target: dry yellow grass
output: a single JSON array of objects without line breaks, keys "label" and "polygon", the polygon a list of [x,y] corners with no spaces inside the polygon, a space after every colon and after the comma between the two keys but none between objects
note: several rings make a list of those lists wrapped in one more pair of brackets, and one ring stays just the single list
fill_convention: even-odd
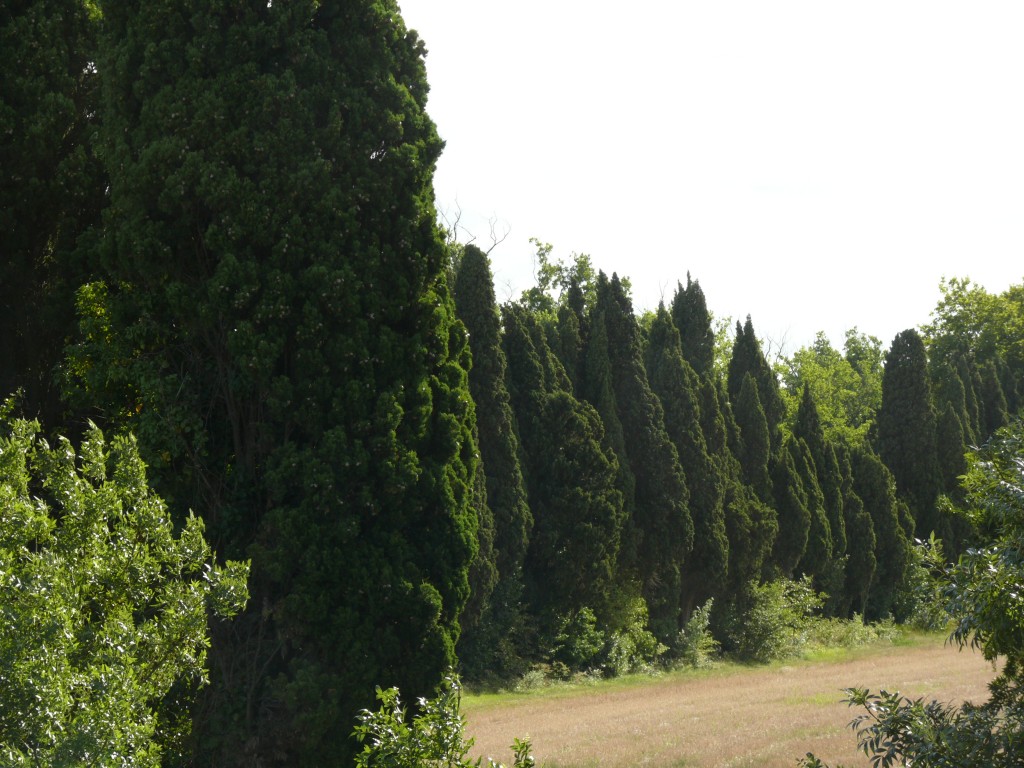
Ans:
[{"label": "dry yellow grass", "polygon": [[529,694],[495,703],[473,698],[464,701],[468,733],[476,738],[475,755],[490,755],[509,763],[509,746],[514,736],[530,736],[539,765],[554,768],[651,766],[794,768],[797,759],[811,750],[832,765],[868,766],[847,724],[858,712],[841,703],[843,687],[859,686],[954,702],[987,699],[987,685],[995,670],[980,654],[944,645],[940,638],[903,646],[876,648],[837,661],[801,662],[774,668],[731,669],[706,675],[659,678],[629,686],[570,690],[539,696]]}]

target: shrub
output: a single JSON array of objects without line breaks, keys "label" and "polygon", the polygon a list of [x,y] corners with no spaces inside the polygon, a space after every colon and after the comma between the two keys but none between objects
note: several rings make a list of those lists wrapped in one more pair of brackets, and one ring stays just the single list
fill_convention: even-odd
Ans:
[{"label": "shrub", "polygon": [[610,675],[615,676],[650,670],[664,652],[669,649],[660,643],[648,627],[648,609],[645,601],[638,597],[632,600],[628,610],[626,627],[613,633],[609,642],[606,660],[606,670]]},{"label": "shrub", "polygon": [[[474,740],[465,736],[465,719],[460,710],[461,695],[459,681],[453,676],[446,676],[433,699],[419,699],[417,713],[410,719],[396,688],[377,689],[378,711],[362,710],[352,736],[363,746],[355,760],[355,768],[478,768],[482,763],[482,757],[473,762],[467,757]],[[535,764],[529,741],[516,739],[512,746],[514,757],[512,768],[533,768]],[[490,768],[502,768],[489,757],[486,764]]]},{"label": "shrub", "polygon": [[745,597],[739,605],[733,607],[726,621],[726,635],[736,655],[743,659],[762,663],[788,658],[797,654],[807,641],[810,627],[810,618],[823,604],[824,596],[814,592],[809,576],[797,581],[782,579],[760,585],[752,583],[748,586]]},{"label": "shrub", "polygon": [[553,661],[563,663],[571,670],[583,670],[597,663],[606,643],[605,633],[598,629],[595,614],[590,608],[585,607],[564,617],[559,624],[551,654]]},{"label": "shrub", "polygon": [[709,629],[713,599],[709,599],[705,604],[694,611],[684,627],[678,634],[672,647],[672,653],[681,664],[696,668],[705,668],[711,666],[713,659],[718,655],[720,648],[718,641],[713,637]]}]

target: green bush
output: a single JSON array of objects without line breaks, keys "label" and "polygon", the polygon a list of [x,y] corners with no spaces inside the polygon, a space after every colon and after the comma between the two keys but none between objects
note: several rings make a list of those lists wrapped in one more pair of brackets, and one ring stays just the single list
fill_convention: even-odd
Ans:
[{"label": "green bush", "polygon": [[594,613],[589,607],[584,607],[560,620],[551,655],[555,663],[560,662],[573,671],[581,671],[597,664],[605,647],[606,639],[605,633],[597,628],[597,621]]},{"label": "green bush", "polygon": [[824,597],[813,590],[809,576],[797,581],[782,579],[761,585],[754,583],[749,584],[743,600],[733,606],[726,620],[726,634],[733,652],[742,659],[764,663],[791,657],[798,654],[808,641],[812,615],[822,607]]},{"label": "green bush", "polygon": [[[377,689],[377,697],[381,707],[376,711],[362,710],[352,736],[363,746],[355,760],[355,768],[477,768],[483,764],[482,757],[473,762],[467,757],[474,740],[465,736],[465,719],[460,710],[460,684],[455,676],[446,676],[433,699],[419,699],[417,713],[410,718],[397,688]],[[512,746],[514,757],[512,768],[533,768],[535,764],[529,741],[516,739]],[[486,765],[490,768],[502,768],[488,757]]]},{"label": "green bush", "polygon": [[684,627],[678,634],[671,649],[673,655],[681,664],[696,668],[708,668],[721,649],[718,642],[712,635],[710,628],[711,611],[713,604],[713,599],[709,599],[705,604],[694,611]]},{"label": "green bush", "polygon": [[903,581],[894,599],[893,610],[897,621],[920,630],[931,631],[946,629],[951,618],[946,608],[942,590],[946,580],[946,564],[941,541],[932,533],[928,540],[915,540],[908,566]]},{"label": "green bush", "polygon": [[650,671],[664,652],[669,649],[660,643],[648,627],[648,608],[643,598],[636,597],[629,604],[626,627],[613,633],[609,641],[606,659],[606,671],[611,676],[618,676],[632,673]]},{"label": "green bush", "polygon": [[206,682],[205,657],[209,615],[229,616],[238,612],[248,600],[246,563],[217,567],[198,518],[190,516],[176,536],[163,501],[150,491],[134,439],[122,437],[107,443],[99,429],[90,425],[78,452],[63,437],[52,447],[39,438],[37,422],[3,421],[5,406],[0,408],[0,619],[0,765],[9,766],[126,765],[155,768],[178,749],[188,730],[189,695]]}]

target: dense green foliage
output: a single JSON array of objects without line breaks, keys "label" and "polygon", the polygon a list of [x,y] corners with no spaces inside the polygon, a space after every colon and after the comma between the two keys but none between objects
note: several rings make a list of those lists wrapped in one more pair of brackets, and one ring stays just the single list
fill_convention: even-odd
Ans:
[{"label": "dense green foliage", "polygon": [[4,421],[0,445],[0,610],[4,628],[0,635],[0,761],[9,766],[112,764],[158,766],[181,749],[190,727],[188,703],[206,679],[205,659],[208,643],[207,614],[228,618],[242,608],[247,598],[245,564],[215,565],[200,519],[190,515],[176,535],[163,502],[150,491],[134,440],[121,437],[107,443],[99,430],[91,426],[78,452],[63,437],[52,447],[40,438],[37,422]]},{"label": "dense green foliage", "polygon": [[[866,710],[851,723],[863,751],[879,766],[911,765],[929,768],[944,766],[999,768],[1019,765],[1024,746],[1024,702],[1021,685],[1024,674],[1024,642],[1018,592],[1024,573],[1021,554],[1024,549],[1024,430],[1019,422],[1014,428],[1003,431],[981,449],[972,452],[965,481],[968,515],[985,540],[983,546],[966,552],[946,573],[945,606],[956,625],[951,638],[961,647],[980,647],[988,660],[1003,659],[1000,671],[990,685],[990,699],[982,704],[966,702],[959,706],[920,699],[912,700],[893,692],[870,693],[861,687],[848,689],[848,703]],[[806,768],[821,768],[822,762],[810,754],[800,763]]]},{"label": "dense green foliage", "polygon": [[[0,233],[0,394],[19,389],[19,407],[74,435],[88,417],[116,436],[109,463],[133,444],[173,524],[193,538],[200,520],[220,553],[252,562],[250,606],[234,620],[211,624],[210,681],[189,713],[196,726],[186,742],[191,684],[176,685],[157,710],[177,719],[148,733],[183,765],[346,765],[355,753],[346,725],[372,702],[375,686],[398,687],[415,700],[433,690],[450,667],[473,679],[621,673],[724,651],[755,656],[756,638],[797,623],[785,599],[846,625],[927,615],[919,588],[927,575],[989,534],[985,519],[963,516],[965,452],[1014,419],[1024,395],[1024,287],[993,295],[964,279],[945,282],[931,324],[899,334],[886,351],[879,340],[850,329],[841,353],[824,337],[769,366],[752,323],[713,317],[697,279],[678,285],[671,307],[636,315],[627,279],[599,273],[584,253],[560,263],[549,245],[536,240],[536,285],[498,311],[487,254],[445,240],[435,220],[431,177],[443,145],[427,115],[423,42],[405,28],[394,0],[242,4],[43,0],[0,8]],[[115,555],[82,553],[84,573]],[[943,540],[926,550],[913,542],[934,532]],[[384,707],[398,729],[398,695]],[[417,743],[415,714],[402,743]],[[204,674],[198,654],[189,679]]]}]

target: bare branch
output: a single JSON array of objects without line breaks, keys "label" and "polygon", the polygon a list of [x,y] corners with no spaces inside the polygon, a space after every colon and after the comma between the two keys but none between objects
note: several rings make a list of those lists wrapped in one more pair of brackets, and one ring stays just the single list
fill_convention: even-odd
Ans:
[{"label": "bare branch", "polygon": [[506,222],[502,222],[504,230],[500,237],[497,234],[497,227],[498,221],[497,216],[493,215],[489,220],[491,245],[486,252],[488,256],[496,247],[507,239],[511,232],[511,226]]}]

